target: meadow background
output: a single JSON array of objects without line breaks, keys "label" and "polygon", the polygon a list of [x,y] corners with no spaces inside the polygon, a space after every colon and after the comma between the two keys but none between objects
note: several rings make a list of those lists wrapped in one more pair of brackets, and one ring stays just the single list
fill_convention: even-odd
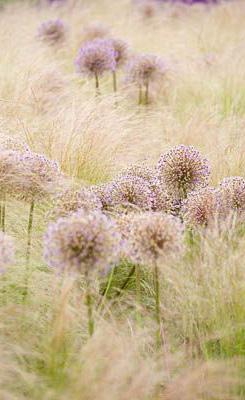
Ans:
[{"label": "meadow background", "polygon": [[[162,153],[179,144],[194,145],[211,163],[211,184],[215,186],[226,176],[244,176],[245,166],[245,4],[243,0],[225,1],[213,7],[198,5],[190,7],[178,4],[157,6],[149,16],[138,3],[127,0],[68,0],[59,6],[23,1],[5,3],[0,11],[0,135],[22,140],[34,151],[59,162],[68,184],[84,185],[99,184],[112,179],[124,168],[133,163],[145,162],[151,165],[156,163]],[[16,261],[0,277],[0,400],[52,400],[69,398],[73,400],[138,400],[229,400],[245,398],[245,265],[245,228],[230,230],[224,238],[216,230],[202,236],[199,243],[189,242],[185,256],[178,260],[166,261],[161,270],[161,315],[163,323],[163,343],[160,349],[155,347],[155,324],[152,312],[154,305],[154,287],[149,269],[144,268],[141,279],[142,303],[135,308],[135,279],[133,275],[123,293],[118,291],[128,274],[128,265],[122,264],[117,267],[106,301],[95,309],[96,330],[93,336],[88,338],[83,279],[75,284],[47,266],[42,257],[42,240],[49,221],[50,202],[44,202],[35,209],[31,260],[28,272],[29,289],[27,299],[22,300],[26,281],[25,254],[29,207],[25,203],[9,198],[6,203],[5,232],[15,239]],[[88,25],[98,22],[106,26],[112,36],[126,40],[132,53],[150,53],[162,57],[168,66],[168,71],[160,87],[153,88],[149,104],[138,106],[137,89],[126,81],[123,69],[118,75],[118,92],[113,94],[111,74],[106,75],[101,79],[100,96],[95,96],[94,81],[76,73],[74,60],[85,37]],[[62,45],[54,48],[36,37],[41,22],[60,17],[66,26],[66,38]],[[108,282],[105,277],[94,281],[95,302],[100,303],[100,288]],[[143,317],[141,323],[137,323],[136,312],[139,308]]]}]

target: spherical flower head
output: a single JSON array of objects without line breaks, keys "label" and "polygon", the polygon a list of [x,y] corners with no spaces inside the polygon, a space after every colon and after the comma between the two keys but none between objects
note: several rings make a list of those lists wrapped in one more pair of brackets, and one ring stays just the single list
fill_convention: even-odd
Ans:
[{"label": "spherical flower head", "polygon": [[113,50],[114,50],[114,54],[116,63],[116,67],[118,68],[124,65],[128,59],[128,46],[126,42],[120,39],[114,38],[112,39],[110,39],[110,44]]},{"label": "spherical flower head", "polygon": [[20,153],[17,152],[13,150],[0,150],[0,192],[3,194],[8,194],[13,195],[15,192],[16,186],[15,182],[16,178],[20,172],[19,163]]},{"label": "spherical flower head", "polygon": [[103,39],[96,39],[92,41],[85,44],[80,50],[76,60],[75,61],[76,66],[79,73],[89,76],[99,76],[103,75],[106,71],[114,71],[116,67],[115,53],[111,45],[109,40]]},{"label": "spherical flower head", "polygon": [[8,136],[2,135],[4,136],[0,136],[0,150],[11,150],[15,151],[24,152],[30,151],[30,149],[28,145],[17,138],[13,138]]},{"label": "spherical flower head", "polygon": [[55,223],[50,225],[44,239],[44,256],[49,266],[55,268],[85,275],[91,274],[95,271],[105,272],[108,268],[117,263],[119,257],[121,240],[120,236],[117,232],[115,224],[100,212],[88,213],[84,211],[80,211],[67,218],[61,218]]},{"label": "spherical flower head", "polygon": [[112,184],[111,191],[112,201],[113,205],[133,210],[151,210],[153,202],[153,194],[148,183],[143,179],[139,177],[128,175],[117,178]]},{"label": "spherical flower head", "polygon": [[27,152],[19,155],[18,160],[19,164],[18,168],[18,172],[15,177],[15,193],[18,198],[27,202],[38,201],[48,197],[56,191],[61,183],[62,177],[59,166],[56,162],[47,158],[43,155],[31,152]]},{"label": "spherical flower head", "polygon": [[151,185],[151,189],[153,193],[153,205],[152,209],[155,211],[160,211],[168,213],[174,213],[175,209],[173,200],[167,191],[163,186],[159,180],[159,179],[155,178],[152,182]]},{"label": "spherical flower head", "polygon": [[210,226],[214,224],[220,219],[224,217],[225,211],[221,199],[219,191],[216,189],[211,187],[208,187],[189,193],[186,200],[183,203],[181,213],[184,221],[188,226],[193,227],[205,227]]},{"label": "spherical flower head", "polygon": [[227,177],[222,180],[220,184],[220,190],[223,200],[227,205],[229,209],[241,215],[245,213],[245,178],[237,176],[233,176],[235,177]]},{"label": "spherical flower head", "polygon": [[154,55],[143,54],[136,56],[128,63],[127,68],[127,80],[139,86],[145,86],[150,83],[159,82],[167,70],[165,63],[158,57]]},{"label": "spherical flower head", "polygon": [[47,21],[41,24],[38,31],[38,35],[40,39],[50,44],[55,44],[63,42],[65,38],[65,32],[66,34],[64,23],[59,19],[55,19],[57,20],[53,20]]},{"label": "spherical flower head", "polygon": [[14,243],[13,239],[4,233],[0,231],[0,272],[4,272],[5,268],[12,264],[14,262],[15,254]]},{"label": "spherical flower head", "polygon": [[82,32],[82,34],[84,41],[91,41],[95,39],[103,39],[109,36],[110,33],[108,27],[99,22],[93,22],[85,27]]},{"label": "spherical flower head", "polygon": [[88,188],[82,188],[80,191],[71,189],[68,189],[62,193],[57,196],[54,200],[55,205],[52,211],[51,215],[56,218],[65,217],[81,209],[87,212],[90,212],[96,210],[102,210],[102,204],[98,197]]},{"label": "spherical flower head", "polygon": [[185,198],[189,192],[199,188],[207,186],[210,174],[210,166],[208,160],[202,157],[198,150],[191,146],[180,145],[171,149],[166,153],[161,156],[157,166],[159,179],[165,186],[169,192],[178,198]]},{"label": "spherical flower head", "polygon": [[183,226],[177,217],[159,212],[154,213],[149,211],[148,213],[136,214],[135,215],[132,221],[132,227],[129,238],[128,249],[129,253],[128,256],[133,262],[151,266],[158,265],[170,258],[172,256],[174,256],[183,251]]},{"label": "spherical flower head", "polygon": [[124,169],[120,172],[119,177],[129,176],[143,179],[148,182],[150,186],[154,181],[156,177],[156,170],[143,163],[141,164],[134,164],[130,165]]},{"label": "spherical flower head", "polygon": [[99,200],[101,205],[102,205],[102,209],[103,211],[107,211],[111,209],[112,205],[112,199],[111,188],[111,184],[110,183],[106,184],[94,185],[90,186],[90,190],[94,193]]}]

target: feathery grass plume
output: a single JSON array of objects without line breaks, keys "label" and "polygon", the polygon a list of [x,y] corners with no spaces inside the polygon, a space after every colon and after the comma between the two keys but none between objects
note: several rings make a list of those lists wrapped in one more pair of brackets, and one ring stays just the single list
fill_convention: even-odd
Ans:
[{"label": "feathery grass plume", "polygon": [[110,40],[106,39],[95,39],[92,41],[84,44],[79,51],[78,55],[75,61],[75,64],[78,72],[89,77],[95,77],[95,88],[98,93],[99,87],[99,79],[105,72],[114,71],[116,67],[115,52],[110,44]]},{"label": "feathery grass plume", "polygon": [[[155,55],[147,54],[143,54],[134,57],[131,59],[126,67],[127,73],[127,81],[137,85],[139,89],[139,104],[149,104],[149,88],[150,84],[155,83],[160,83],[162,79],[166,72],[167,68],[163,60]],[[142,91],[143,87],[145,89],[144,98]]]},{"label": "feathery grass plume", "polygon": [[110,43],[114,51],[115,57],[116,66],[115,70],[112,71],[113,77],[113,89],[115,93],[117,90],[117,78],[116,71],[126,63],[128,59],[128,46],[126,42],[120,39],[115,38],[111,38],[113,39],[110,39]]},{"label": "feathery grass plume", "polygon": [[161,327],[160,304],[160,296],[159,269],[163,263],[172,256],[176,256],[183,251],[183,226],[178,218],[159,212],[145,212],[147,213],[137,214],[132,218],[132,226],[128,243],[128,257],[137,265],[147,265],[154,269],[155,297],[155,316],[158,327],[156,335],[157,339],[157,346],[159,346],[161,339]]},{"label": "feathery grass plume", "polygon": [[60,19],[55,19],[57,20],[50,20],[42,23],[39,28],[38,31],[38,37],[43,41],[51,45],[59,44],[63,42],[64,42],[65,38],[66,30],[64,24]]},{"label": "feathery grass plume", "polygon": [[232,177],[227,177],[222,180],[220,184],[220,191],[224,202],[229,209],[237,214],[239,219],[245,220],[245,178],[237,176]]},{"label": "feathery grass plume", "polygon": [[186,146],[182,144],[174,147],[160,157],[157,167],[159,180],[176,199],[184,199],[190,191],[207,186],[210,174],[210,166],[208,160],[201,155],[199,151],[192,146]]},{"label": "feathery grass plume", "polygon": [[90,282],[94,272],[105,272],[119,260],[121,239],[116,229],[116,225],[104,215],[98,211],[89,214],[84,211],[80,211],[67,218],[60,218],[56,223],[49,225],[48,230],[44,238],[44,257],[50,267],[84,275],[86,282],[86,303],[88,311],[88,330],[91,337],[94,331],[93,310]]},{"label": "feathery grass plume", "polygon": [[219,217],[220,217],[224,214],[223,209],[221,202],[221,198],[219,190],[211,187],[207,187],[189,193],[187,197],[183,202],[181,213],[184,221],[188,226],[192,227],[196,227],[200,226],[205,227],[209,226],[215,223]]},{"label": "feathery grass plume", "polygon": [[68,189],[57,196],[54,200],[54,207],[50,215],[56,219],[62,217],[66,217],[82,208],[85,211],[89,212],[102,209],[102,204],[100,200],[93,191],[88,188],[83,188],[79,190]]},{"label": "feathery grass plume", "polygon": [[[2,135],[1,137],[0,135],[0,151],[11,151],[25,152],[30,151],[30,150],[29,146],[17,138],[13,138],[9,136]],[[2,185],[0,196],[0,222],[2,230],[5,231],[5,225],[6,205],[6,193]],[[14,154],[12,153],[8,153],[12,155]],[[13,162],[14,164],[14,159]],[[9,183],[10,185],[10,180]]]},{"label": "feathery grass plume", "polygon": [[4,233],[0,231],[0,272],[4,272],[5,268],[9,266],[10,264],[14,262],[15,254],[14,242],[12,238]]},{"label": "feathery grass plume", "polygon": [[103,39],[110,36],[110,32],[109,28],[105,25],[99,22],[94,22],[90,24],[86,26],[85,26],[82,32],[83,42],[89,42],[95,39]]},{"label": "feathery grass plume", "polygon": [[120,176],[113,181],[111,187],[112,204],[116,207],[133,211],[134,210],[151,210],[153,205],[153,194],[151,190],[150,186],[147,181],[139,177],[131,175],[127,175],[123,176]]}]

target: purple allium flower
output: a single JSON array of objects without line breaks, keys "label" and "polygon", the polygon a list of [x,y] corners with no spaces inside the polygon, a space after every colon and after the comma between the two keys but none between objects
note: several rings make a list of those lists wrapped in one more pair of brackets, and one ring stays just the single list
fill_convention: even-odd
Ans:
[{"label": "purple allium flower", "polygon": [[28,145],[17,138],[13,138],[8,136],[3,136],[5,135],[1,136],[0,137],[0,150],[11,150],[15,151],[24,152],[30,151],[30,149]]},{"label": "purple allium flower", "polygon": [[182,199],[186,197],[188,193],[196,189],[207,186],[210,173],[210,166],[208,160],[202,157],[198,150],[197,150],[192,146],[179,145],[171,149],[160,157],[157,168],[158,170],[158,177],[161,183],[167,188],[168,192],[174,195],[174,197]]},{"label": "purple allium flower", "polygon": [[31,152],[27,152],[18,155],[18,170],[13,182],[15,194],[19,199],[30,202],[35,201],[39,201],[51,195],[61,183],[62,176],[58,164],[54,161],[48,159],[43,155]]},{"label": "purple allium flower", "polygon": [[92,192],[89,188],[82,188],[80,191],[71,189],[68,189],[62,193],[57,196],[54,200],[55,205],[51,213],[52,216],[56,218],[65,217],[81,209],[87,212],[89,212],[102,209],[102,204],[96,194]]},{"label": "purple allium flower", "polygon": [[153,211],[160,211],[168,213],[175,213],[175,208],[173,200],[167,191],[158,179],[156,179],[152,182],[151,187],[151,189],[153,193],[153,208],[152,206]]},{"label": "purple allium flower", "polygon": [[149,185],[146,180],[136,176],[129,175],[119,177],[114,181],[112,182],[111,191],[112,201],[113,205],[131,210],[151,210],[153,203],[153,194]]},{"label": "purple allium flower", "polygon": [[128,245],[128,249],[129,253],[128,256],[133,262],[153,266],[162,262],[163,262],[171,256],[173,256],[179,253],[183,250],[183,226],[178,218],[168,214],[147,212],[148,213],[135,214],[132,220],[132,227],[129,238]]},{"label": "purple allium flower", "polygon": [[183,203],[181,212],[183,217],[184,222],[191,227],[203,226],[204,227],[209,226],[214,223],[219,219],[224,216],[225,211],[221,201],[220,193],[216,188],[206,187],[188,194],[187,199]]},{"label": "purple allium flower", "polygon": [[16,178],[20,172],[19,163],[19,159],[20,153],[13,150],[1,150],[0,153],[0,192],[4,194],[9,194],[13,195],[15,192],[16,186],[14,183],[16,179]]},{"label": "purple allium flower", "polygon": [[0,272],[4,272],[5,268],[9,266],[10,264],[14,262],[15,254],[14,243],[13,239],[4,233],[0,231]]},{"label": "purple allium flower", "polygon": [[119,257],[121,240],[120,236],[117,232],[115,224],[100,212],[96,212],[89,214],[81,211],[66,218],[61,218],[55,223],[50,225],[44,239],[44,257],[50,267],[54,267],[61,270],[66,270],[86,275],[96,271],[104,272],[108,268],[117,263]]},{"label": "purple allium flower", "polygon": [[63,42],[65,38],[65,27],[62,21],[58,19],[54,20],[47,21],[41,24],[38,31],[38,35],[40,39],[53,45],[54,44]]},{"label": "purple allium flower", "polygon": [[166,67],[163,61],[158,57],[154,55],[146,54],[142,54],[144,55],[139,55],[132,58],[129,62],[126,68],[127,70],[127,80],[139,86],[146,86],[153,82],[158,82],[162,78],[166,71]]},{"label": "purple allium flower", "polygon": [[223,200],[229,209],[236,212],[241,215],[245,213],[245,178],[237,176],[233,176],[235,177],[227,177],[222,180],[220,184],[220,190]]},{"label": "purple allium flower", "polygon": [[104,39],[105,37],[109,37],[110,33],[108,27],[99,22],[95,22],[86,26],[82,31],[83,41],[87,42],[91,41],[95,39]]},{"label": "purple allium flower", "polygon": [[77,67],[77,71],[85,75],[90,76],[95,76],[99,77],[108,71],[114,71],[116,67],[115,53],[113,49],[110,44],[110,41],[106,39],[96,39],[92,41],[85,44],[80,50],[75,63]]},{"label": "purple allium flower", "polygon": [[116,63],[116,67],[118,68],[124,65],[128,59],[128,46],[126,42],[120,39],[114,38],[112,39],[110,39],[110,44],[114,51],[114,54]]},{"label": "purple allium flower", "polygon": [[102,205],[102,210],[107,211],[111,209],[112,204],[111,185],[109,182],[109,184],[105,184],[95,185],[90,186],[90,190],[94,193],[101,203]]},{"label": "purple allium flower", "polygon": [[153,181],[154,182],[156,175],[156,170],[143,163],[144,164],[133,164],[127,167],[120,172],[119,177],[129,176],[143,179],[148,182],[149,185],[151,185]]}]

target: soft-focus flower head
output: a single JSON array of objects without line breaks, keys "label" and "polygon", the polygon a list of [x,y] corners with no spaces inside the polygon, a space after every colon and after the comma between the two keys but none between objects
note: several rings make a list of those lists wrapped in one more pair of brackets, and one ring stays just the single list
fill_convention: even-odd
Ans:
[{"label": "soft-focus flower head", "polygon": [[152,182],[151,185],[151,189],[153,193],[153,208],[152,206],[153,211],[160,211],[168,213],[172,213],[175,214],[176,210],[175,205],[173,199],[169,194],[166,189],[156,177]]},{"label": "soft-focus flower head", "polygon": [[150,186],[154,181],[156,177],[156,172],[155,168],[153,168],[143,163],[136,163],[138,164],[134,164],[130,165],[122,170],[118,176],[121,177],[128,176],[135,177],[143,179],[148,182]]},{"label": "soft-focus flower head", "polygon": [[86,26],[85,26],[82,32],[83,41],[85,42],[89,42],[95,39],[103,39],[107,37],[109,37],[110,33],[109,28],[105,25],[99,22],[94,22],[90,24]]},{"label": "soft-focus flower head", "polygon": [[245,178],[237,176],[233,176],[235,177],[227,177],[222,180],[220,184],[220,189],[223,200],[229,209],[240,214],[240,215],[245,214]]},{"label": "soft-focus flower head", "polygon": [[15,182],[18,175],[19,176],[20,175],[19,160],[21,152],[20,154],[19,152],[12,150],[0,150],[0,193],[5,194],[13,195],[15,192],[16,186]]},{"label": "soft-focus flower head", "polygon": [[150,186],[147,181],[139,177],[130,175],[126,175],[117,178],[112,183],[111,189],[112,203],[115,206],[121,207],[130,210],[151,210],[153,203],[153,194],[151,190]]},{"label": "soft-focus flower head", "polygon": [[53,45],[54,44],[63,42],[65,38],[66,30],[64,24],[60,19],[55,19],[57,20],[52,20],[44,22],[40,25],[38,32],[38,35],[40,39],[48,43]]},{"label": "soft-focus flower head", "polygon": [[128,44],[123,40],[115,38],[111,39],[110,38],[110,42],[112,49],[113,47],[116,64],[117,69],[118,68],[122,66],[127,62],[129,54],[128,53]]},{"label": "soft-focus flower head", "polygon": [[166,261],[169,257],[173,256],[173,257],[182,252],[183,248],[183,226],[177,217],[159,212],[154,213],[152,212],[146,212],[148,213],[135,214],[132,223],[132,227],[128,243],[128,255],[129,259],[136,263],[140,263],[146,265],[153,266],[162,262]]},{"label": "soft-focus flower head", "polygon": [[126,67],[127,71],[127,81],[135,84],[140,86],[143,85],[147,85],[153,82],[159,82],[167,70],[167,68],[163,60],[158,57],[154,55],[148,54],[144,54],[136,56],[131,59]]},{"label": "soft-focus flower head", "polygon": [[83,188],[79,190],[68,189],[57,196],[54,200],[55,205],[51,213],[52,217],[56,218],[65,217],[81,209],[87,212],[89,212],[102,209],[102,204],[98,197],[88,188]]},{"label": "soft-focus flower head", "polygon": [[92,41],[85,44],[81,48],[75,61],[75,63],[78,72],[85,75],[92,76],[96,75],[99,76],[108,71],[114,71],[116,67],[115,53],[108,39],[96,39]]},{"label": "soft-focus flower head", "polygon": [[0,231],[0,272],[4,272],[5,268],[14,263],[15,254],[15,250],[14,243],[13,239],[4,233]]},{"label": "soft-focus flower head", "polygon": [[152,0],[141,0],[139,1],[138,2],[138,7],[139,11],[144,18],[151,18],[157,15],[159,7],[158,6],[156,1]]},{"label": "soft-focus flower head", "polygon": [[111,209],[112,205],[111,183],[104,183],[106,184],[94,185],[90,186],[90,190],[94,193],[99,200],[102,206],[102,210],[105,211],[107,211]]},{"label": "soft-focus flower head", "polygon": [[22,152],[30,151],[30,149],[28,145],[17,138],[13,138],[9,136],[2,135],[1,137],[0,135],[0,151],[5,150],[10,150]]},{"label": "soft-focus flower head", "polygon": [[199,227],[197,226],[205,227],[216,224],[217,222],[225,216],[225,210],[220,194],[219,190],[211,187],[208,187],[191,192],[188,194],[187,198],[183,203],[181,213],[184,221],[188,226],[193,227]]},{"label": "soft-focus flower head", "polygon": [[171,149],[160,157],[157,168],[158,170],[158,178],[165,186],[169,192],[177,198],[185,198],[189,192],[199,188],[207,186],[210,174],[210,166],[208,160],[201,156],[200,152],[192,146],[179,145]]},{"label": "soft-focus flower head", "polygon": [[116,229],[116,225],[99,211],[88,214],[86,211],[80,211],[67,218],[61,218],[55,223],[50,225],[44,238],[44,256],[49,266],[62,270],[67,270],[71,272],[84,274],[85,275],[90,274],[94,271],[104,272],[113,265],[117,263],[119,258],[121,242],[121,238]]}]

